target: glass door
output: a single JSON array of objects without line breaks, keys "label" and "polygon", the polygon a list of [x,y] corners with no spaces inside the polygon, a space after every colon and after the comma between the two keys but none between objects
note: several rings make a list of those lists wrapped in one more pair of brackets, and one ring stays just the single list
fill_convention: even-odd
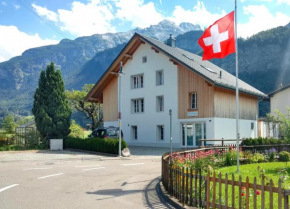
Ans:
[{"label": "glass door", "polygon": [[182,124],[182,140],[181,142],[183,147],[195,147],[199,146],[199,139],[205,139],[206,135],[206,124],[204,123],[189,123],[185,124]]},{"label": "glass door", "polygon": [[187,124],[187,146],[194,146],[194,139],[193,141],[194,137],[193,139],[194,135],[193,137],[194,133],[194,126],[191,124]]}]

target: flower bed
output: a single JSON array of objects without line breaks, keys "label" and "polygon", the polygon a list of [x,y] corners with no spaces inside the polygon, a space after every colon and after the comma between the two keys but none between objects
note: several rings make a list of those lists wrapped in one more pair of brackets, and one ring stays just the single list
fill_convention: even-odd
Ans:
[{"label": "flower bed", "polygon": [[[279,162],[284,165],[279,169],[275,169],[277,176],[271,180],[272,176],[265,173],[265,168],[259,167],[259,169],[255,168],[256,175],[249,178],[247,174],[242,173],[244,171],[243,166],[260,165],[260,163],[272,162],[281,161],[289,161],[290,155],[287,151],[277,153],[275,149],[268,150],[267,154],[253,153],[249,151],[239,151],[240,159],[242,176],[235,175],[237,158],[237,152],[235,148],[229,146],[229,149],[219,148],[208,148],[186,152],[174,153],[171,155],[164,155],[162,159],[162,182],[169,193],[185,204],[192,206],[209,206],[235,207],[244,208],[247,204],[251,209],[255,204],[258,209],[265,205],[272,205],[274,209],[280,207],[286,209],[288,196],[290,192],[287,181],[290,174],[290,170],[286,163]],[[231,165],[234,171],[228,172],[218,172],[226,168]]]}]

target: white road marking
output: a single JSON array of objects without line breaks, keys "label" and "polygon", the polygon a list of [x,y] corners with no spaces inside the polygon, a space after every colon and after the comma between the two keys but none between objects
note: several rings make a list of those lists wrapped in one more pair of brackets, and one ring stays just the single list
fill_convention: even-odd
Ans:
[{"label": "white road marking", "polygon": [[146,163],[136,163],[134,164],[121,164],[121,165],[125,166],[129,166],[142,165]]},{"label": "white road marking", "polygon": [[23,169],[24,171],[27,170],[38,170],[51,169],[51,167],[47,168],[31,168]]},{"label": "white road marking", "polygon": [[101,166],[99,165],[88,165],[86,166],[74,166],[77,168],[81,168],[92,167]]},{"label": "white road marking", "polygon": [[65,173],[59,173],[57,174],[50,175],[46,176],[40,177],[37,179],[42,179],[56,176],[63,175]]},{"label": "white road marking", "polygon": [[99,167],[97,168],[84,169],[81,171],[86,171],[93,170],[102,169],[106,167]]},{"label": "white road marking", "polygon": [[1,189],[0,188],[0,192],[2,192],[13,187],[18,186],[18,184],[14,184],[9,186],[8,186]]}]

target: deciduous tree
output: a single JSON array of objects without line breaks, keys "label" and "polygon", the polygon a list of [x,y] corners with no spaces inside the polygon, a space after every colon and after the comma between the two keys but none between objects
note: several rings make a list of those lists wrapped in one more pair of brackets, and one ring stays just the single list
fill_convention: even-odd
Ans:
[{"label": "deciduous tree", "polygon": [[81,112],[85,114],[88,119],[90,118],[91,120],[91,127],[93,131],[97,126],[97,123],[100,122],[100,118],[98,118],[98,113],[97,115],[98,108],[96,104],[97,103],[89,102],[85,102],[84,100],[86,96],[93,87],[95,85],[91,84],[85,84],[81,91],[78,90],[66,91],[66,95],[72,106],[72,107]]}]

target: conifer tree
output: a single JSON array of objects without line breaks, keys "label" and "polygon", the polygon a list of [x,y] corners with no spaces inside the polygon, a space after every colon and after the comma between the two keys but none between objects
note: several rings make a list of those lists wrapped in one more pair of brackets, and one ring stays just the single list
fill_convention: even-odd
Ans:
[{"label": "conifer tree", "polygon": [[46,70],[41,71],[39,80],[39,84],[34,95],[34,101],[32,111],[35,118],[36,126],[38,131],[44,139],[61,139],[66,137],[70,132],[70,124],[71,110],[69,105],[66,99],[64,83],[61,74],[61,70],[55,70],[54,64],[52,61],[51,64],[47,66]]}]

